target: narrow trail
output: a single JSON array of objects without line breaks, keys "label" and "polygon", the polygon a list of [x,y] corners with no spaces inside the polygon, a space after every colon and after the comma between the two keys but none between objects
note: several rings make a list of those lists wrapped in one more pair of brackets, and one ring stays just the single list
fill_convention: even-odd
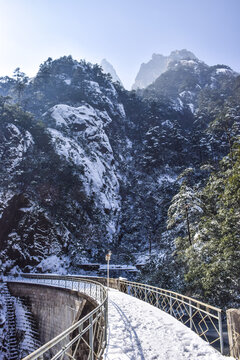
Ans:
[{"label": "narrow trail", "polygon": [[206,360],[227,360],[234,359],[223,356],[188,328],[169,315],[151,305],[116,290],[109,289],[109,313],[108,344],[103,357],[104,360]]},{"label": "narrow trail", "polygon": [[[120,341],[117,347],[109,345],[106,351],[106,359],[108,359],[107,355],[115,352],[124,347],[124,356],[126,356],[121,359],[141,360],[145,360],[142,349],[140,340],[137,334],[123,310],[119,307],[115,301],[111,300],[110,299],[109,303],[111,318],[109,321],[113,321],[117,319],[121,319],[121,322],[118,321],[117,326],[119,332],[119,327],[124,332],[128,339],[128,343]],[[115,336],[114,330],[109,327],[108,332],[109,337]]]}]

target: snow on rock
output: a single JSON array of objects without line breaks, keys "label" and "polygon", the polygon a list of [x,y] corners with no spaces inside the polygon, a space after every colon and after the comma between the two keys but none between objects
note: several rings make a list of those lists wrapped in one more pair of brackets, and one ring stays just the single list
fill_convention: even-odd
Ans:
[{"label": "snow on rock", "polygon": [[[47,130],[51,137],[51,141],[57,154],[62,157],[68,162],[78,167],[78,175],[81,179],[86,195],[95,199],[95,204],[106,211],[116,214],[120,208],[119,185],[115,167],[113,153],[108,137],[105,132],[104,127],[111,122],[111,119],[106,111],[99,111],[87,104],[81,106],[76,108],[66,105],[59,104],[53,107],[45,116],[50,115],[51,119],[49,120],[52,127]],[[111,218],[109,221],[109,232],[114,232],[115,224]]]},{"label": "snow on rock", "polygon": [[4,292],[3,284],[1,281],[0,286],[0,360],[5,360],[8,358],[7,339],[9,329],[8,324],[8,319],[7,310],[6,299],[3,292]]},{"label": "snow on rock", "polygon": [[[2,289],[3,287],[1,283],[0,286],[0,348],[3,348],[3,344],[4,338],[7,332],[7,310],[5,301],[4,297],[2,293]],[[1,358],[1,353],[0,355],[0,360]]]},{"label": "snow on rock", "polygon": [[233,71],[229,68],[218,68],[217,67],[216,72],[217,75],[222,74],[232,75],[233,73]]},{"label": "snow on rock", "polygon": [[44,259],[38,264],[37,269],[39,271],[42,273],[51,273],[55,272],[57,274],[66,275],[67,273],[66,268],[66,264],[64,264],[64,260],[67,260],[65,259],[61,259],[57,256],[56,255],[52,255]]},{"label": "snow on rock", "polygon": [[179,111],[181,111],[183,108],[183,104],[182,100],[178,97],[174,102],[173,100],[173,106],[172,106],[174,110]]},{"label": "snow on rock", "polygon": [[11,123],[6,125],[5,133],[0,134],[0,139],[2,146],[0,146],[0,157],[4,155],[6,159],[6,166],[9,172],[11,172],[20,164],[23,159],[25,153],[26,153],[30,146],[34,144],[32,136],[28,131],[22,131],[15,125]]},{"label": "snow on rock", "polygon": [[[49,113],[57,126],[61,129],[66,129],[67,126],[70,130],[71,128],[76,131],[82,131],[87,129],[87,127],[94,126],[102,127],[106,124],[110,123],[111,119],[105,111],[101,112],[103,111],[95,110],[94,108],[87,104],[81,106],[76,108],[63,104],[59,104],[50,109],[48,113],[45,116]],[[82,128],[77,126],[78,125],[82,125]]]},{"label": "snow on rock", "polygon": [[98,94],[102,94],[102,92],[98,83],[94,81],[84,80],[84,83],[87,84],[89,92],[90,93],[95,95]]},{"label": "snow on rock", "polygon": [[97,82],[88,80],[84,80],[83,83],[84,92],[86,96],[86,97],[90,99],[92,105],[103,108],[107,109],[108,112],[112,115],[117,116],[115,115],[122,117],[120,118],[125,118],[126,116],[125,111],[123,106],[120,102],[119,104],[118,96],[117,92],[113,84],[109,83],[108,86],[102,86]]},{"label": "snow on rock", "polygon": [[21,298],[17,297],[14,302],[15,306],[16,322],[17,334],[20,335],[18,340],[19,352],[19,359],[24,357],[28,355],[37,349],[41,346],[41,344],[38,338],[38,335],[36,327],[36,323],[32,314],[24,302]]},{"label": "snow on rock", "polygon": [[123,104],[119,104],[117,106],[120,114],[124,119],[126,116],[125,110]]},{"label": "snow on rock", "polygon": [[198,64],[198,62],[193,60],[180,60],[180,62],[182,65],[189,66],[194,66]]},{"label": "snow on rock", "polygon": [[64,81],[67,85],[71,85],[71,79],[65,79]]},{"label": "snow on rock", "polygon": [[196,360],[213,360],[234,359],[223,356],[191,330],[168,314],[158,309],[151,305],[116,290],[109,289],[109,328],[108,330],[109,342],[104,354],[104,360],[177,360]]},{"label": "snow on rock", "polygon": [[188,106],[191,112],[194,113],[194,105],[191,103],[189,103]]},{"label": "snow on rock", "polygon": [[174,176],[166,173],[165,174],[161,174],[158,178],[157,181],[159,185],[161,185],[166,182],[171,183],[175,183],[177,179],[177,177],[175,174]]}]

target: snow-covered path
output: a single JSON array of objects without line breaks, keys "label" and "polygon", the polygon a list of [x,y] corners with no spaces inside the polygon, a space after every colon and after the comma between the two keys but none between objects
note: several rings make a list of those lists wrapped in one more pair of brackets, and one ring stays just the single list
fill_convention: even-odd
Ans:
[{"label": "snow-covered path", "polygon": [[151,305],[116,290],[109,289],[109,327],[108,331],[109,339],[109,343],[105,351],[104,360],[191,360],[219,360],[234,359],[223,356],[188,328],[168,314],[167,314]]}]

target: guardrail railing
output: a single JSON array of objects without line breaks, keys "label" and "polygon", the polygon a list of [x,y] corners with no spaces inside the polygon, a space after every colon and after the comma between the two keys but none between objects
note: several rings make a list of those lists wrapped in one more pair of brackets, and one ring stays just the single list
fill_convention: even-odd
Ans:
[{"label": "guardrail railing", "polygon": [[222,319],[221,315],[222,310],[216,307],[204,303],[189,297],[170,291],[149,285],[123,280],[119,280],[119,290],[125,293],[147,302],[170,314],[185,325],[189,327],[210,344],[218,345],[219,350],[223,353],[223,342]]},{"label": "guardrail railing", "polygon": [[67,276],[31,274],[21,274],[21,277],[7,278],[7,281],[39,284],[69,289],[78,291],[87,295],[94,299],[99,304],[96,308],[84,317],[71,326],[63,332],[23,359],[23,360],[48,359],[55,360],[59,359],[63,360],[68,359],[75,360],[79,359],[98,360],[102,357],[107,341],[107,324],[108,314],[107,291],[105,287],[99,283],[76,276]]}]

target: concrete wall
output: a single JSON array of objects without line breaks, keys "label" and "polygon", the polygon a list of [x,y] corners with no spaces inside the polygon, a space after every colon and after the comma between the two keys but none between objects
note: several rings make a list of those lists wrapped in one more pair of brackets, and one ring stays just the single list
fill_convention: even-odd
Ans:
[{"label": "concrete wall", "polygon": [[27,284],[15,282],[8,282],[8,286],[11,294],[14,296],[19,296],[27,299],[31,307],[31,311],[37,321],[39,328],[40,341],[43,344],[47,342],[71,326],[76,319],[76,315],[84,300],[86,300],[82,313],[80,317],[81,318],[94,309],[98,305],[95,301],[86,295],[73,290],[57,288],[49,286],[36,284]]}]

